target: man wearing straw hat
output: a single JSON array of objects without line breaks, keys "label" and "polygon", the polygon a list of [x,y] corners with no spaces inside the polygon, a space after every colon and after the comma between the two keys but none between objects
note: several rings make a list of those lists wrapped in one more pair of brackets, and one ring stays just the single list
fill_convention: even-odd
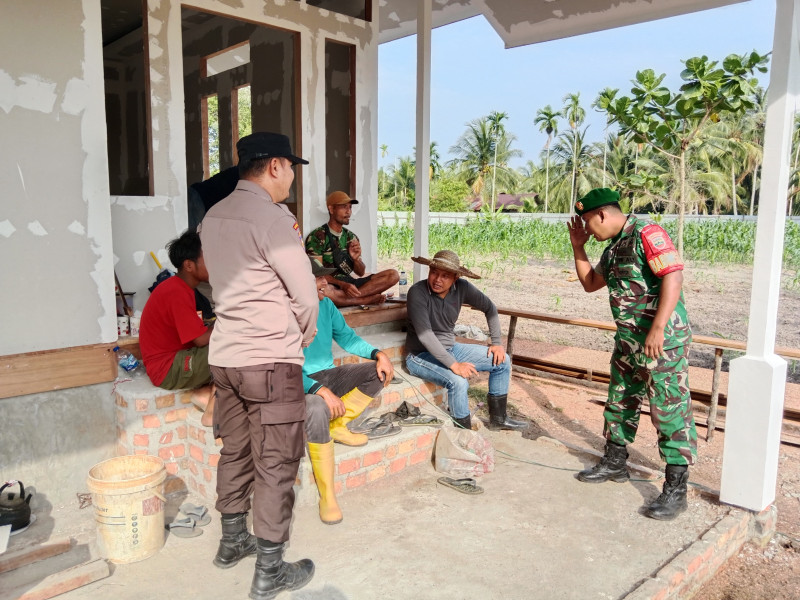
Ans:
[{"label": "man wearing straw hat", "polygon": [[[469,378],[481,371],[489,371],[489,390],[487,398],[490,417],[490,427],[502,429],[525,429],[526,423],[509,419],[506,410],[511,368],[510,361],[501,343],[501,331],[497,308],[490,299],[462,277],[481,279],[478,275],[463,267],[457,254],[449,250],[436,252],[433,259],[412,256],[413,261],[430,267],[427,279],[419,281],[409,289],[407,298],[408,328],[405,346],[407,368],[414,375],[445,387],[448,393],[448,405],[451,416],[457,424],[467,429],[471,429],[471,418],[468,401]],[[486,314],[492,344],[487,349],[484,345],[455,343],[454,330],[461,308],[465,303]]]}]

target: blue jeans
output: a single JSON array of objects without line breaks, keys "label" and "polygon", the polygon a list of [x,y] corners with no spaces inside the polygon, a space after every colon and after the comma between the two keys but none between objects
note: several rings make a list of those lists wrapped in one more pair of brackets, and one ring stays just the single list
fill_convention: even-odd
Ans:
[{"label": "blue jeans", "polygon": [[[448,395],[448,404],[451,415],[455,418],[463,418],[469,415],[468,394],[469,380],[456,374],[442,364],[428,352],[423,352],[418,354],[409,354],[406,358],[406,364],[409,371],[414,375],[423,379],[437,384],[447,389]],[[492,364],[493,356],[487,356],[488,347],[481,345],[455,343],[448,353],[452,355],[457,362],[466,362],[474,364],[477,371],[489,371],[489,395],[498,396],[508,394],[511,368],[510,360],[507,354],[504,362],[496,366]]]}]

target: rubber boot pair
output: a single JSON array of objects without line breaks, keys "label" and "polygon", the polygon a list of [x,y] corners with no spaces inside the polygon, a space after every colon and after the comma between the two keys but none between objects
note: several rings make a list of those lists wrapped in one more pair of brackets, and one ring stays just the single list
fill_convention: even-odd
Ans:
[{"label": "rubber boot pair", "polygon": [[627,482],[630,477],[626,465],[628,454],[626,446],[617,444],[609,440],[606,444],[605,449],[605,453],[597,465],[591,468],[578,473],[577,479],[583,482],[592,483],[602,483],[610,480],[619,483]]},{"label": "rubber boot pair", "polygon": [[249,596],[252,600],[268,600],[274,598],[281,592],[285,590],[289,591],[298,589],[304,586],[312,579],[314,572],[314,563],[308,559],[302,559],[296,562],[290,563],[283,560],[284,544],[271,542],[257,537],[257,556],[254,575]]},{"label": "rubber boot pair", "polygon": [[350,446],[363,446],[367,444],[369,437],[365,434],[359,434],[353,433],[347,428],[347,424],[359,416],[368,405],[372,402],[373,398],[361,392],[357,387],[340,397],[344,405],[346,410],[344,415],[335,419],[331,420],[329,428],[331,438],[335,442]]},{"label": "rubber boot pair", "polygon": [[320,498],[319,503],[319,512],[322,522],[329,524],[336,524],[342,522],[343,516],[336,500],[334,482],[335,465],[334,454],[334,442],[332,441],[322,444],[308,442],[309,456]]},{"label": "rubber boot pair", "polygon": [[667,464],[665,474],[665,480],[661,493],[652,504],[647,507],[644,514],[648,517],[659,520],[672,520],[687,509],[687,487],[689,476],[687,465],[675,465]]},{"label": "rubber boot pair", "polygon": [[248,532],[247,525],[247,512],[243,513],[221,514],[222,535],[216,556],[213,561],[214,565],[224,569],[232,567],[245,557],[256,553],[257,547],[257,538]]},{"label": "rubber boot pair", "polygon": [[501,395],[494,395],[488,394],[487,400],[490,418],[489,425],[491,429],[512,430],[522,430],[527,428],[528,424],[524,422],[511,419],[507,417],[507,394]]}]

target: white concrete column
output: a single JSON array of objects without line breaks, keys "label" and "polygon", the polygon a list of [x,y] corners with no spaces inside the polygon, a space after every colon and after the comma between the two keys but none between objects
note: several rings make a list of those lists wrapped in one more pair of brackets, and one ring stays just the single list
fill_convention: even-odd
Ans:
[{"label": "white concrete column", "polygon": [[[430,92],[431,70],[431,22],[432,0],[418,0],[417,23],[417,75],[416,98],[416,138],[415,209],[414,256],[428,256],[429,173],[430,157]],[[414,263],[414,283],[425,276],[423,264]]]},{"label": "white concrete column", "polygon": [[731,362],[720,500],[724,502],[755,511],[761,511],[774,501],[786,375],[786,362],[774,354],[789,172],[790,148],[794,112],[800,81],[800,60],[798,28],[800,24],[800,0],[777,0],[776,22],[768,98],[761,191],[758,218],[746,355]]}]

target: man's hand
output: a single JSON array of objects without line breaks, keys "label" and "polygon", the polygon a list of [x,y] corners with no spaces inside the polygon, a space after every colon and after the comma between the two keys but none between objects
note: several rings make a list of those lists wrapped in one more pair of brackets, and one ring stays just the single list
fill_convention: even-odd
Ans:
[{"label": "man's hand", "polygon": [[583,248],[591,236],[585,229],[583,221],[581,217],[576,215],[571,218],[567,225],[569,230],[570,240],[573,247]]},{"label": "man's hand", "polygon": [[644,352],[647,357],[652,359],[656,359],[660,357],[663,351],[664,333],[663,329],[656,326],[652,326],[645,340]]},{"label": "man's hand", "polygon": [[376,370],[379,378],[383,383],[383,387],[387,387],[394,377],[394,370],[393,365],[387,355],[382,352],[378,352],[376,356]]},{"label": "man's hand", "polygon": [[360,290],[353,284],[347,282],[339,281],[338,280],[337,284],[340,288],[349,297],[353,298],[362,296]]},{"label": "man's hand", "polygon": [[347,243],[347,248],[350,256],[355,262],[359,261],[362,253],[360,242],[358,239],[354,239]]},{"label": "man's hand", "polygon": [[455,362],[450,366],[450,370],[456,374],[463,377],[468,379],[472,376],[477,375],[477,371],[474,364],[466,362]]},{"label": "man's hand", "polygon": [[506,357],[506,353],[504,349],[501,345],[492,345],[488,347],[487,356],[493,355],[492,365],[496,366],[503,363]]},{"label": "man's hand", "polygon": [[322,386],[315,394],[322,397],[329,409],[331,415],[331,419],[335,419],[344,415],[346,410],[342,400],[328,388]]}]

